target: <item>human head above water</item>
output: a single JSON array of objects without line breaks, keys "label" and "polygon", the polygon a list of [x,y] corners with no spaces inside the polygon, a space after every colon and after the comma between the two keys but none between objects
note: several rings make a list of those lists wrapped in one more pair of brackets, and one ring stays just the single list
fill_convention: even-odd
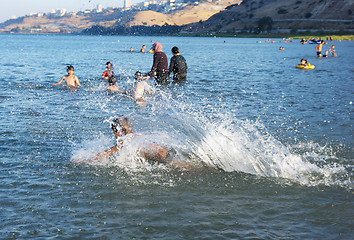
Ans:
[{"label": "human head above water", "polygon": [[302,65],[303,63],[306,64],[307,64],[307,60],[303,58],[301,60]]},{"label": "human head above water", "polygon": [[179,51],[178,47],[174,46],[171,51],[172,51],[173,54],[177,54],[180,53],[180,49]]},{"label": "human head above water", "polygon": [[113,66],[113,64],[112,63],[108,61],[106,64],[106,68],[112,68]]},{"label": "human head above water", "polygon": [[125,135],[129,133],[132,133],[132,125],[127,117],[122,117],[124,116],[120,117],[119,117],[112,120],[111,124],[111,128],[113,131],[116,137]]},{"label": "human head above water", "polygon": [[74,71],[74,67],[72,65],[68,65],[67,68],[67,72],[71,70]]},{"label": "human head above water", "polygon": [[134,79],[140,81],[138,80],[142,80],[142,73],[140,71],[136,71],[138,72],[135,72],[134,77]]}]

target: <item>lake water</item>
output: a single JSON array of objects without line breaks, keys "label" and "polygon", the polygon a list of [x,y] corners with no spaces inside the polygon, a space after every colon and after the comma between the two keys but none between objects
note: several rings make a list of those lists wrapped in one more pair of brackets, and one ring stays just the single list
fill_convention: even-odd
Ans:
[{"label": "lake water", "polygon": [[[264,39],[103,36],[90,36],[0,35],[0,127],[1,164],[0,169],[0,239],[352,239],[354,226],[353,169],[353,75],[354,42],[335,41],[338,57],[316,58],[314,45],[300,45],[299,40],[286,44],[275,38],[275,43],[266,43]],[[137,52],[144,43],[148,49],[155,40],[161,42],[168,57],[173,46],[179,47],[189,66],[187,83],[183,85],[155,88],[146,106],[138,106],[127,96],[105,92],[106,83],[100,79],[107,61],[113,62],[119,88],[128,89],[133,82],[132,77],[135,71],[148,72],[152,64],[152,54]],[[173,157],[197,166],[190,171],[172,169],[165,165],[146,161],[137,154],[138,144],[130,143],[118,153],[107,159],[90,163],[84,161],[115,144],[115,140],[109,125],[110,119],[122,115],[128,116],[133,123],[134,130],[141,133],[143,139],[166,146],[172,151]],[[64,75],[68,64],[73,64],[82,86],[76,92],[63,86],[52,86]],[[295,69],[301,58],[306,58],[317,67],[313,70]],[[73,159],[80,159],[82,163],[75,163]],[[128,52],[131,46],[136,52]],[[284,45],[285,51],[277,50]]]}]

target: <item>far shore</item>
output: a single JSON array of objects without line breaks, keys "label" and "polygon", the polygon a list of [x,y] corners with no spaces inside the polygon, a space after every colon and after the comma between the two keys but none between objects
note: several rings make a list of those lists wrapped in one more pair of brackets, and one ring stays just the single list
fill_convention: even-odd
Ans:
[{"label": "far shore", "polygon": [[[122,35],[114,35],[104,34],[101,36],[163,36],[186,37],[207,37],[230,38],[276,38],[297,39],[301,39],[303,38],[308,39],[315,38],[323,40],[330,40],[330,36],[334,40],[347,40],[351,41],[354,40],[354,35],[350,34],[343,34],[339,35],[333,34],[304,34],[298,35],[300,34],[278,33],[257,34],[245,33],[237,33],[239,34],[231,33],[175,33],[170,35],[164,34],[159,35],[153,34],[149,35],[143,34],[145,35],[134,35],[130,34]],[[70,33],[46,33],[0,33],[0,35],[4,34],[25,35],[79,35],[96,36],[100,36],[100,34],[92,34]]]},{"label": "far shore", "polygon": [[354,35],[349,34],[337,35],[333,34],[333,35],[310,34],[308,35],[304,34],[300,35],[294,34],[284,34],[279,33],[261,34],[235,34],[225,33],[207,34],[189,33],[191,34],[185,33],[183,34],[174,35],[174,36],[178,36],[199,37],[215,37],[236,38],[284,38],[299,39],[306,38],[304,39],[315,38],[325,40],[330,40],[330,36],[334,40],[354,40]]}]

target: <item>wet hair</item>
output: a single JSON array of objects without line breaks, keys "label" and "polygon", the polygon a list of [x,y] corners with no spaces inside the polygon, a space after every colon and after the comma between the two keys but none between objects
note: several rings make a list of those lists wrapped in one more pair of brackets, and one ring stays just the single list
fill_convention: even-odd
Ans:
[{"label": "wet hair", "polygon": [[110,85],[115,85],[116,81],[116,78],[113,76],[111,76],[108,80],[109,85],[112,86]]},{"label": "wet hair", "polygon": [[72,70],[74,70],[74,67],[72,65],[68,65],[67,67],[67,71]]},{"label": "wet hair", "polygon": [[108,61],[106,64],[106,68],[109,64],[113,66],[113,64],[112,63]]},{"label": "wet hair", "polygon": [[135,80],[141,80],[142,74],[140,71],[136,71],[138,72],[135,72],[134,77]]},{"label": "wet hair", "polygon": [[173,51],[171,52],[175,54],[180,53],[180,49],[179,51],[178,47],[174,46],[171,51]]},{"label": "wet hair", "polygon": [[305,61],[306,64],[307,62],[307,60],[303,58],[302,57],[301,62],[304,61]]},{"label": "wet hair", "polygon": [[112,130],[117,133],[121,131],[125,134],[127,134],[129,130],[130,132],[131,130],[131,123],[130,123],[128,118],[126,117],[120,117],[112,120],[111,125]]}]

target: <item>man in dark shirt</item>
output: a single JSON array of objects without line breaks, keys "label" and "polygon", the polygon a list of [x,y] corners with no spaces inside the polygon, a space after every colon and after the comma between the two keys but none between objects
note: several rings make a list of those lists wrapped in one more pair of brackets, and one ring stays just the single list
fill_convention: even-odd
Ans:
[{"label": "man in dark shirt", "polygon": [[173,71],[173,83],[184,83],[186,80],[187,73],[187,69],[188,67],[185,59],[183,56],[179,55],[180,51],[177,46],[172,48],[172,53],[174,56],[170,59],[169,73],[172,73]]}]

